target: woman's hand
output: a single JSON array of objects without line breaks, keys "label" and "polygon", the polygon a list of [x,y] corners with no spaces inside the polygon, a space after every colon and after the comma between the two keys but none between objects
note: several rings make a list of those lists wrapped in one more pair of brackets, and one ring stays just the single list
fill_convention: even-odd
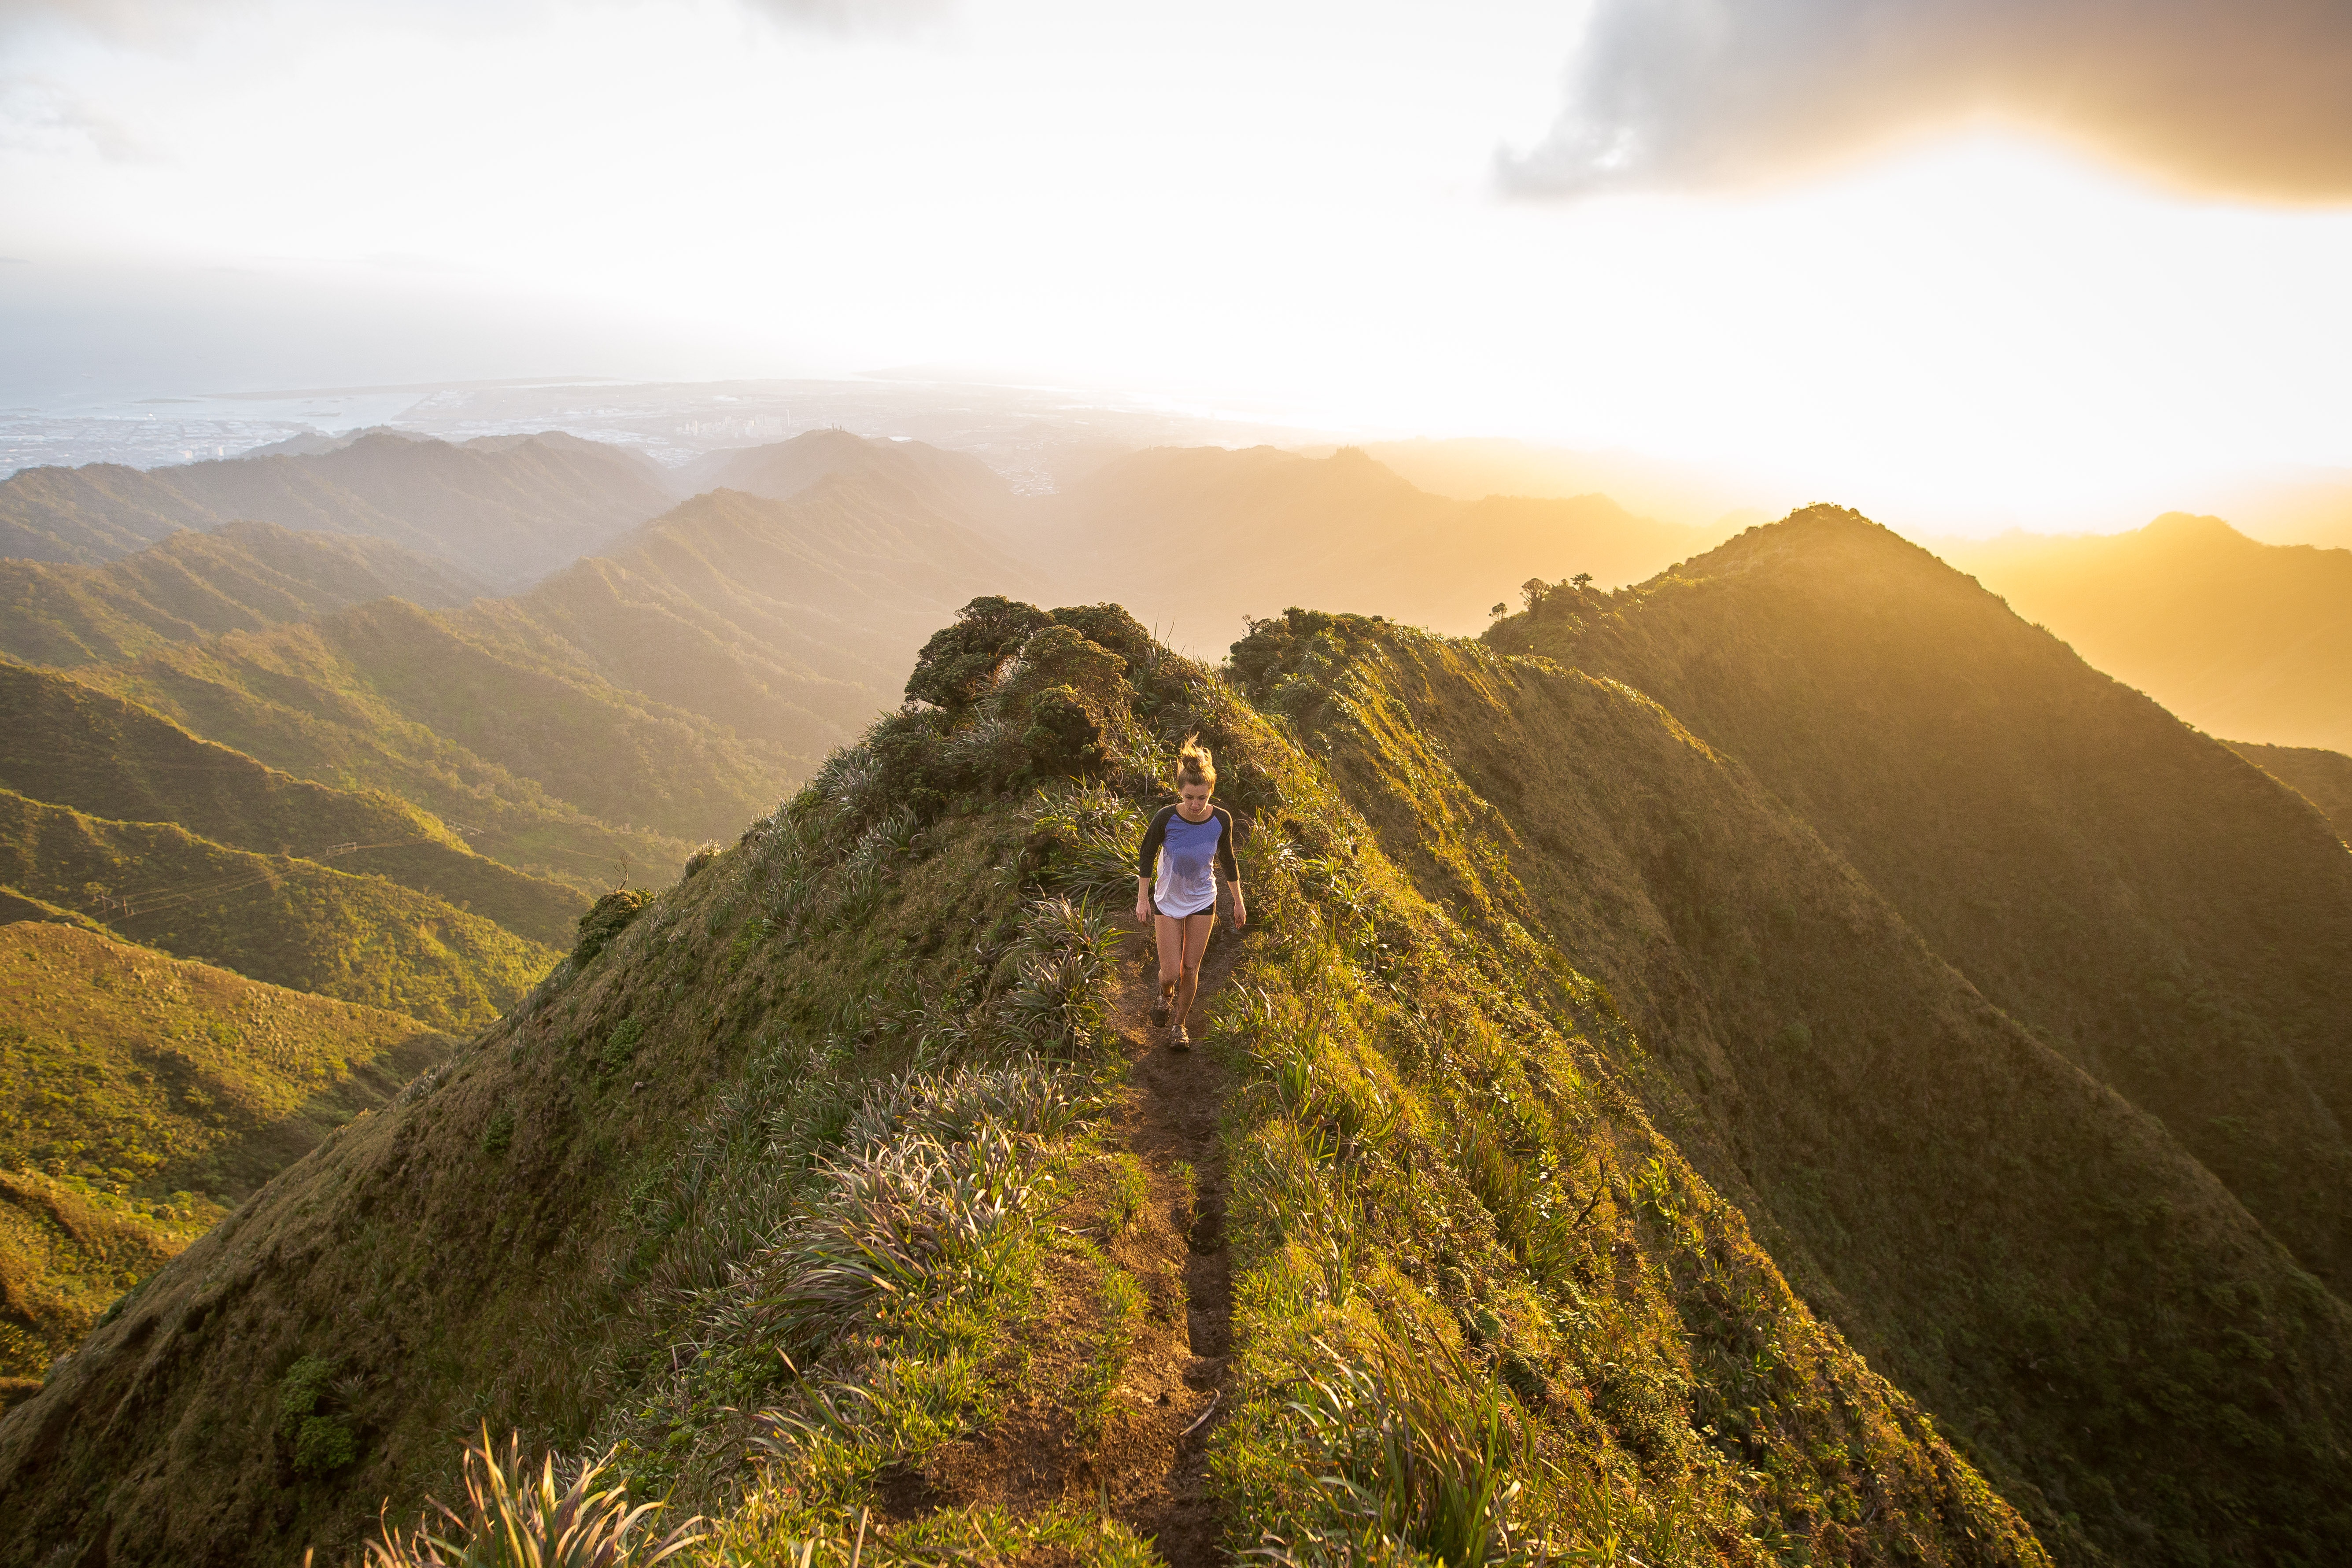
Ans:
[{"label": "woman's hand", "polygon": [[1236,885],[1233,889],[1233,923],[1236,931],[1247,925],[1247,914],[1245,905],[1240,888]]},{"label": "woman's hand", "polygon": [[1135,914],[1138,924],[1148,928],[1151,922],[1151,912],[1147,900],[1139,896],[1136,907]]}]

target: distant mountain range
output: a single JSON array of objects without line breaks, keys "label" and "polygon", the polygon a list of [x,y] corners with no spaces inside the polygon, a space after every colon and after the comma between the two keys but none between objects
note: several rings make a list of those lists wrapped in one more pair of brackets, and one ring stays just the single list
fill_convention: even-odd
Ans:
[{"label": "distant mountain range", "polygon": [[113,465],[21,469],[0,482],[0,557],[87,564],[119,559],[186,529],[210,529],[232,521],[263,521],[289,529],[377,538],[441,560],[501,588],[514,588],[595,550],[665,509],[671,498],[657,468],[627,450],[551,432],[529,437],[495,437],[457,445],[379,432],[324,452],[225,459],[143,471]]},{"label": "distant mountain range", "polygon": [[2270,744],[2352,751],[2352,550],[2260,544],[2217,519],[2172,513],[2130,533],[2071,537],[2011,534],[1989,541],[1937,541],[1939,554],[2007,599],[2021,616],[2049,627],[2094,666],[2142,690],[2184,719],[2213,734]]},{"label": "distant mountain range", "polygon": [[1478,630],[1497,601],[1515,601],[1523,579],[1589,573],[1607,584],[1639,579],[1712,542],[1710,533],[1635,517],[1600,495],[1565,501],[1500,497],[1464,502],[1424,492],[1354,447],[1315,460],[1269,447],[1236,452],[1217,448],[1158,448],[1118,458],[1056,496],[1042,499],[1018,540],[1034,559],[1052,563],[1070,597],[1114,597],[1180,645],[1211,655],[1243,632],[1244,616],[1274,616],[1289,605],[1345,603],[1394,620],[1461,635]]}]

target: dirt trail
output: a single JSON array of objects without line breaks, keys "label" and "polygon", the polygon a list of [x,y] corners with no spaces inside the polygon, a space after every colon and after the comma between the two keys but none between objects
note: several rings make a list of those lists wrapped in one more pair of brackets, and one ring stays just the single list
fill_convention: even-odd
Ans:
[{"label": "dirt trail", "polygon": [[[905,1519],[934,1508],[992,1501],[1025,1511],[1057,1500],[1097,1504],[1153,1541],[1169,1568],[1204,1568],[1221,1562],[1222,1522],[1206,1486],[1206,1439],[1221,1414],[1230,1344],[1230,1272],[1223,1231],[1225,1182],[1217,1132],[1228,1076],[1207,1049],[1172,1052],[1149,1019],[1158,972],[1150,938],[1129,929],[1121,942],[1111,1022],[1131,1065],[1128,1081],[1100,1129],[1106,1148],[1133,1155],[1144,1173],[1146,1202],[1128,1225],[1088,1228],[1109,1260],[1135,1279],[1144,1299],[1143,1316],[1094,1441],[1076,1432],[1066,1400],[1081,1380],[1103,1332],[1092,1264],[1059,1256],[1047,1266],[1053,1306],[1028,1348],[1030,1397],[1015,1402],[989,1430],[937,1450],[922,1469],[882,1478],[884,1512]],[[1190,1025],[1198,1038],[1210,1005],[1230,976],[1246,942],[1222,917],[1207,952]],[[1106,1192],[1091,1193],[1074,1205],[1073,1219],[1107,1212]]]}]

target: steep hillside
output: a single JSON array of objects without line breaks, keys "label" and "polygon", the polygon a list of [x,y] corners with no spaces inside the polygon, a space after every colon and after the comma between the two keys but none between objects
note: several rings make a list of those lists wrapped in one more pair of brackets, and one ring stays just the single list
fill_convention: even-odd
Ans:
[{"label": "steep hillside", "polygon": [[[923,638],[979,585],[1031,592],[1041,576],[950,512],[939,511],[891,474],[852,471],[822,477],[782,502],[724,489],[695,498],[638,531],[602,557],[580,563],[511,602],[518,640],[566,648],[602,679],[732,727],[740,736],[774,738],[810,760],[853,738],[874,713],[890,705]],[[494,607],[483,605],[474,614],[487,622]]]},{"label": "steep hillside", "polygon": [[205,531],[186,528],[128,556],[98,567],[0,559],[0,653],[34,664],[65,667],[127,659],[161,646],[304,618],[387,595],[400,597],[429,609],[461,605],[489,589],[448,563],[378,539],[285,530],[268,523],[238,522]]},{"label": "steep hillside", "polygon": [[57,675],[0,661],[0,723],[11,739],[0,754],[0,785],[30,798],[118,821],[178,824],[196,836],[233,848],[333,862],[345,873],[373,874],[481,915],[540,943],[564,944],[586,900],[570,887],[521,873],[473,853],[440,822],[383,794],[341,791],[291,777],[230,749],[200,740],[152,711]]},{"label": "steep hillside", "polygon": [[2305,796],[2328,818],[2339,837],[2352,843],[2352,759],[2340,752],[2314,748],[2298,748],[2225,742],[2235,752]]},{"label": "steep hillside", "polygon": [[478,1028],[496,1017],[556,960],[556,952],[476,915],[377,877],[351,875],[309,860],[230,849],[168,824],[106,821],[0,789],[0,885],[89,917],[128,940],[184,957],[205,959],[269,984],[396,1011],[449,1030]]},{"label": "steep hillside", "polygon": [[1515,600],[1527,575],[1588,572],[1611,583],[1644,576],[1697,547],[1696,531],[1631,516],[1602,496],[1552,501],[1494,498],[1470,504],[1424,493],[1352,447],[1318,461],[1261,447],[1238,453],[1219,448],[1159,448],[1116,459],[1056,496],[1039,500],[1023,539],[1033,555],[1054,562],[1077,592],[1114,595],[1185,645],[1220,646],[1241,629],[1244,617],[1301,603],[1349,603],[1395,619],[1463,634],[1485,626],[1494,603]]},{"label": "steep hillside", "polygon": [[[915,685],[941,706],[887,718],[797,798],[676,889],[607,906],[619,930],[400,1104],[342,1131],[147,1284],[0,1429],[1,1561],[30,1563],[102,1541],[108,1560],[218,1563],[349,1544],[446,1479],[467,1430],[520,1421],[531,1446],[612,1455],[643,1489],[716,1515],[683,1562],[782,1564],[815,1549],[888,1563],[961,1558],[1140,1565],[1146,1532],[1187,1567],[1245,1548],[1285,1561],[2047,1562],[2019,1515],[1790,1290],[1734,1209],[1684,1162],[1634,1097],[1643,1055],[1594,986],[1516,929],[1435,900],[1383,853],[1319,767],[1203,669],[1171,658],[1115,609],[1038,613],[997,600],[932,641]],[[1155,1053],[1141,1032],[1131,956],[1084,900],[1129,896],[1126,859],[1171,736],[1197,725],[1219,744],[1258,928],[1213,952],[1214,1056]],[[1225,1132],[1192,1164],[1160,1132],[1223,1099]],[[2283,1366],[2305,1364],[2293,1330],[2250,1330]]]},{"label": "steep hillside", "polygon": [[1711,746],[1737,758],[1801,816],[1990,1000],[2090,1074],[2158,1118],[2315,1272],[2342,1292],[2352,1279],[2352,858],[2304,801],[2137,693],[2103,676],[1958,573],[1856,514],[1819,507],[1748,533],[1633,591],[1614,595],[1558,594],[1488,634],[1498,648],[1540,653],[1642,690]]},{"label": "steep hillside", "polygon": [[483,854],[541,875],[610,882],[623,856],[637,866],[676,863],[697,839],[730,833],[769,806],[808,760],[780,746],[730,735],[714,724],[613,686],[530,637],[500,636],[510,609],[492,603],[469,618],[386,599],[302,624],[164,649],[132,663],[77,670],[78,679],[153,709],[191,731],[293,774],[349,790],[383,790],[449,823],[480,830],[469,841]]},{"label": "steep hillside", "polygon": [[0,1381],[34,1377],[79,1343],[105,1307],[337,1126],[388,1100],[400,1086],[447,1051],[451,1042],[404,1016],[301,994],[58,924],[0,924],[0,1072],[11,1092],[0,1113]]},{"label": "steep hillside", "polygon": [[593,551],[668,504],[657,475],[635,455],[561,435],[462,446],[379,432],[324,453],[229,459],[142,471],[112,465],[23,469],[0,483],[0,556],[90,564],[125,556],[181,529],[256,520],[289,529],[372,536],[444,559],[498,585],[514,587]]},{"label": "steep hillside", "polygon": [[969,453],[946,451],[924,442],[865,438],[842,429],[822,429],[772,445],[711,453],[670,472],[670,482],[679,493],[690,495],[724,489],[776,500],[793,499],[825,479],[838,479],[855,487],[904,494],[925,511],[970,525],[991,526],[1004,523],[1016,503],[1008,481]]},{"label": "steep hillside", "polygon": [[2057,538],[2012,533],[1989,542],[1941,542],[1937,552],[2007,599],[2020,616],[2049,628],[2095,667],[2139,689],[2206,732],[2284,746],[2352,751],[2352,550],[2258,544],[2217,518],[2174,513],[2123,534]]},{"label": "steep hillside", "polygon": [[[2178,1142],[1998,1009],[1750,772],[1625,685],[1549,663],[1438,643],[1352,617],[1296,616],[1262,626],[1235,650],[1235,669],[1263,700],[1288,716],[1392,858],[1479,928],[1535,937],[1530,966],[1564,960],[1601,984],[1588,1007],[1633,1025],[1617,1058],[1652,1120],[1746,1217],[1800,1291],[1930,1414],[2065,1561],[2137,1563],[2331,1561],[2352,1545],[2352,1426],[2341,1413],[2352,1366],[2352,1311],[2309,1279]],[[1429,1021],[1442,1042],[1451,1020],[1441,1004]]]}]

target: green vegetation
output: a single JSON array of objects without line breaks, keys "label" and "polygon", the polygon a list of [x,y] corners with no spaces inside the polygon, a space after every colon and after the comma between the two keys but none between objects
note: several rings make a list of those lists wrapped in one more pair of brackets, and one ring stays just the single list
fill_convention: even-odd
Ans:
[{"label": "green vegetation", "polygon": [[484,1026],[526,990],[559,956],[554,951],[509,932],[490,921],[373,876],[354,876],[305,860],[232,850],[167,824],[109,822],[0,790],[0,882],[39,900],[85,911],[124,938],[184,957],[210,961],[273,984],[395,1011],[450,1030]]},{"label": "green vegetation", "polygon": [[[1168,653],[1121,610],[977,602],[928,648],[919,681],[949,700],[887,716],[690,879],[590,911],[576,951],[479,1040],[284,1173],[194,1260],[167,1266],[0,1430],[0,1474],[17,1519],[0,1562],[37,1562],[104,1524],[124,1559],[200,1560],[209,1552],[455,1556],[567,1505],[608,1525],[645,1501],[700,1519],[677,1561],[733,1567],[1003,1559],[1136,1568],[1151,1560],[1129,1480],[1197,1477],[1233,1551],[1286,1563],[2323,1562],[2352,1544],[2345,1400],[2352,1318],[2164,1134],[1983,999],[1801,817],[1742,768],[1622,684],[1362,618],[1296,612],[1253,626],[1224,677]],[[1132,893],[1128,857],[1175,739],[1197,731],[1215,748],[1253,905],[1249,935],[1220,937],[1202,1069],[1227,1086],[1215,1158],[1162,1168],[1106,1141],[1151,1070],[1122,1036],[1143,984],[1107,915]],[[1139,1436],[1138,1369],[1187,1316],[1218,1396]],[[300,1419],[340,1425],[303,1471],[285,1431],[289,1368],[336,1369]],[[436,1547],[381,1521],[461,1492],[476,1500]],[[1134,1266],[1160,1245],[1199,1278]],[[1573,580],[1545,608],[1590,602]]]},{"label": "green vegetation", "polygon": [[430,609],[463,605],[488,589],[450,565],[380,539],[295,531],[263,522],[236,522],[207,531],[184,530],[121,560],[101,566],[0,559],[0,653],[36,665],[68,667],[131,659],[162,646],[306,618],[373,599],[394,595]]},{"label": "green vegetation", "polygon": [[32,1375],[77,1344],[106,1306],[337,1126],[389,1100],[404,1081],[446,1052],[450,1042],[406,1017],[278,989],[56,923],[0,925],[0,1078],[10,1089],[0,1116],[0,1374]]},{"label": "green vegetation", "polygon": [[534,942],[553,945],[565,940],[582,907],[577,892],[472,854],[456,835],[416,808],[378,793],[342,792],[280,773],[227,748],[205,742],[148,710],[51,673],[0,661],[0,722],[16,741],[0,759],[0,785],[36,800],[117,821],[177,824],[197,836],[233,848],[333,862],[336,870],[378,876],[488,918]]},{"label": "green vegetation", "polygon": [[[1855,513],[1818,507],[1748,533],[1640,588],[1611,595],[1555,591],[1536,612],[1497,623],[1486,638],[1496,650],[1533,653],[1624,684],[1654,700],[1700,741],[1749,768],[1990,1002],[2087,1073],[2156,1118],[2312,1271],[2341,1292],[2352,1279],[2352,861],[2305,804],[2139,694],[2101,675],[1958,572]],[[1675,925],[1695,945],[1773,947],[1775,894],[1685,893],[1715,878],[1712,857],[1748,853],[1717,823],[1680,820],[1642,868],[1692,905]],[[1455,732],[1444,722],[1480,793],[1520,826],[1553,797],[1539,761]],[[1863,1009],[1825,1000],[1757,1022],[1769,1035],[1826,1005],[1851,1016]]]},{"label": "green vegetation", "polygon": [[2352,842],[2352,757],[2337,752],[2316,749],[2229,742],[2230,748],[2304,796],[2326,817],[2339,838]]}]

